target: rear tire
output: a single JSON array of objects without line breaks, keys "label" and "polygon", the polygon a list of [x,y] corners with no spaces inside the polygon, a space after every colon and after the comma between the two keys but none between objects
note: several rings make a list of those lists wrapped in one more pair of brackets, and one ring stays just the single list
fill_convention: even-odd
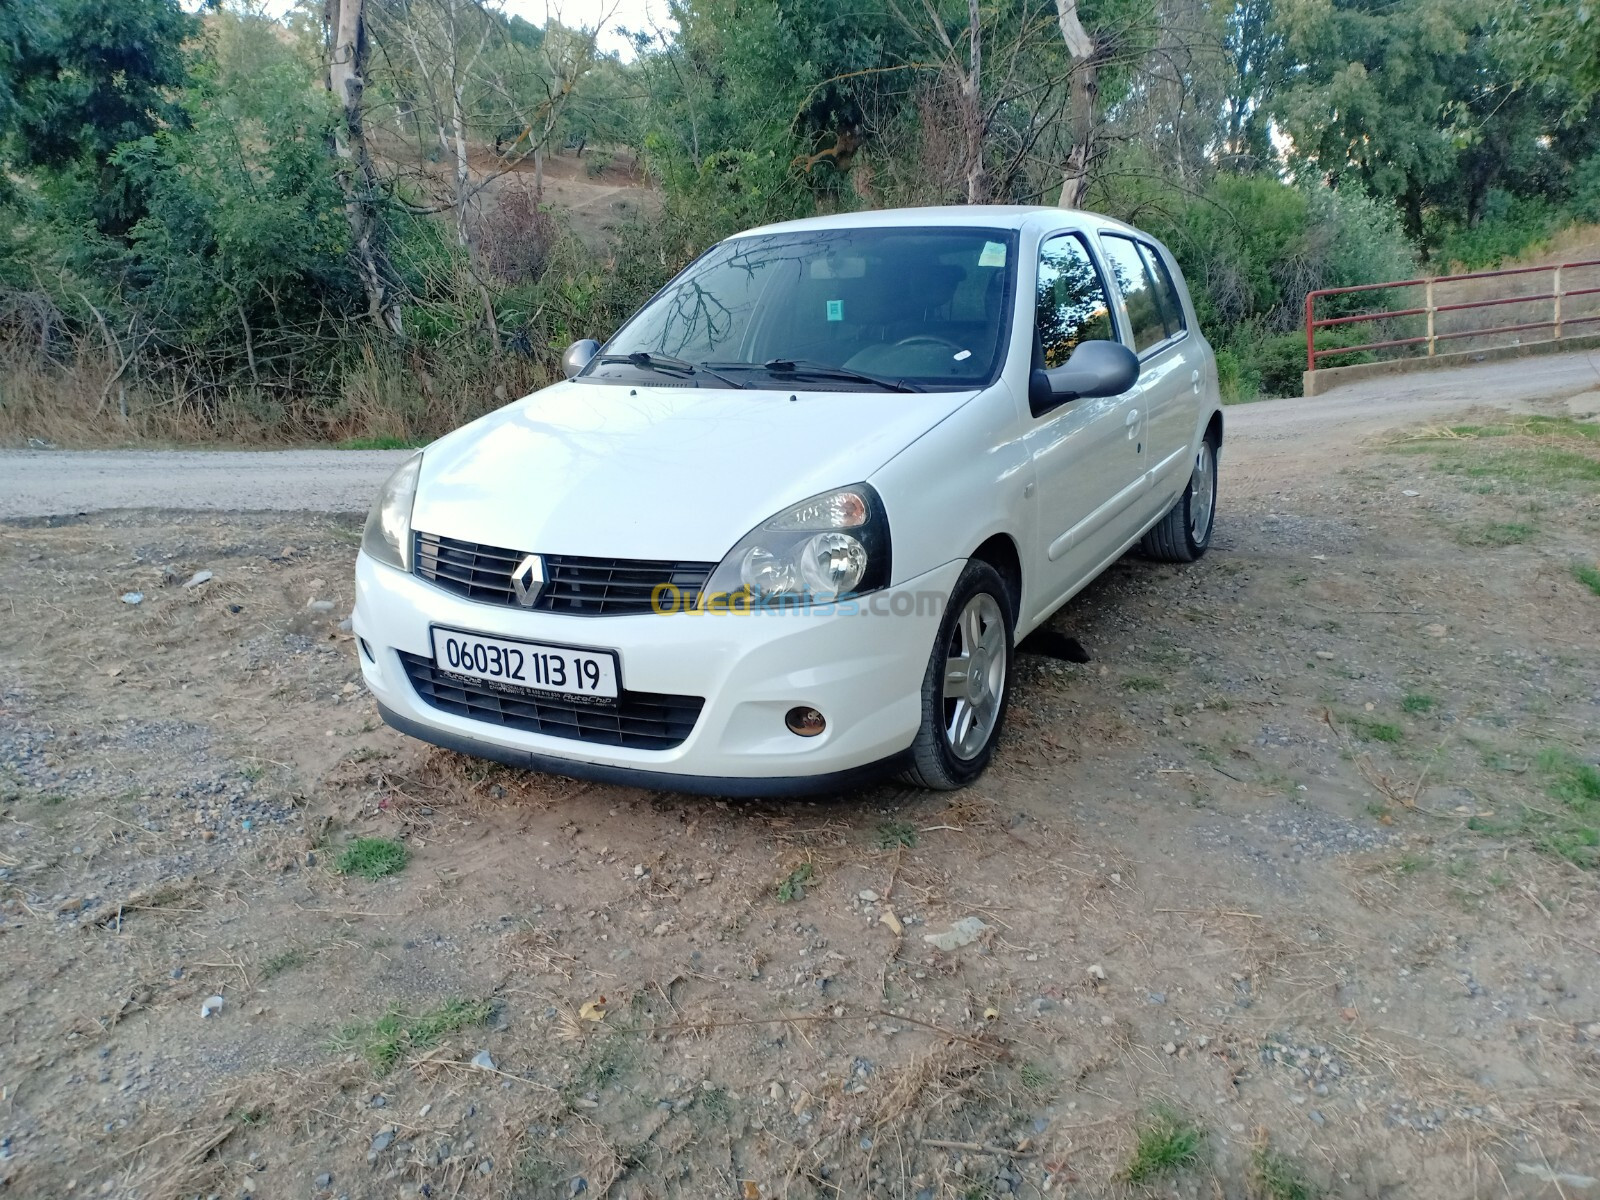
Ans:
[{"label": "rear tire", "polygon": [[969,560],[952,591],[930,657],[922,688],[922,722],[911,748],[912,764],[901,777],[909,784],[935,790],[954,790],[973,782],[988,766],[1003,726],[1012,669],[1014,629],[1010,596],[998,571],[985,561]]},{"label": "rear tire", "polygon": [[1159,561],[1185,563],[1196,561],[1209,547],[1213,531],[1216,506],[1219,447],[1209,434],[1197,450],[1191,478],[1182,495],[1167,514],[1145,534],[1141,542],[1141,550],[1147,557]]}]

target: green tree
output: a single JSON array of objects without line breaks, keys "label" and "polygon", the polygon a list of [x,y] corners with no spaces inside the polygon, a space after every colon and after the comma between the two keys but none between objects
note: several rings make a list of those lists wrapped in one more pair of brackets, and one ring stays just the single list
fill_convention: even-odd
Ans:
[{"label": "green tree", "polygon": [[1559,85],[1566,97],[1566,115],[1575,121],[1588,112],[1600,94],[1600,6],[1588,0],[1503,0],[1503,11],[1511,49],[1516,56],[1526,78]]},{"label": "green tree", "polygon": [[1531,37],[1530,14],[1483,5],[1474,0],[1416,0],[1406,5],[1370,0],[1288,0],[1282,16],[1295,64],[1293,85],[1284,90],[1277,110],[1293,141],[1293,158],[1336,184],[1355,180],[1376,198],[1398,205],[1408,236],[1425,248],[1439,229],[1478,226],[1496,193],[1560,201],[1572,192],[1571,166],[1596,148],[1600,132],[1563,119],[1575,106],[1582,83],[1556,77],[1530,83],[1519,76],[1518,50]]},{"label": "green tree", "polygon": [[12,42],[17,54],[13,154],[19,166],[45,168],[75,179],[102,233],[124,234],[142,213],[142,200],[112,160],[118,147],[185,119],[176,94],[189,79],[183,43],[198,32],[198,22],[181,9],[176,0],[66,0],[30,21],[29,5],[20,9],[24,35]]},{"label": "green tree", "polygon": [[1290,50],[1295,57],[1294,83],[1283,92],[1276,111],[1293,141],[1293,156],[1337,185],[1353,180],[1374,196],[1399,206],[1408,236],[1421,243],[1428,190],[1449,177],[1457,159],[1449,118],[1467,73],[1469,0],[1418,0],[1400,5],[1387,0],[1293,0],[1284,5],[1282,16]]}]

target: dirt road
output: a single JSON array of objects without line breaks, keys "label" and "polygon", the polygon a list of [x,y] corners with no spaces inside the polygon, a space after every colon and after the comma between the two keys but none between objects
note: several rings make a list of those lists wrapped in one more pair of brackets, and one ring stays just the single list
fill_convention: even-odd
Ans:
[{"label": "dirt road", "polygon": [[277,451],[145,450],[83,451],[48,450],[0,451],[0,519],[64,516],[136,508],[165,508],[180,511],[276,511],[363,512],[388,474],[407,451],[345,451],[321,449]]},{"label": "dirt road", "polygon": [[1125,559],[1054,619],[1093,661],[1018,660],[1012,721],[992,771],[967,792],[935,796],[891,785],[815,802],[736,804],[521,774],[418,746],[378,724],[337,619],[349,608],[361,499],[324,499],[313,470],[299,493],[341,513],[138,510],[0,526],[0,1099],[0,1186],[19,1196],[485,1197],[974,1200],[998,1196],[1585,1198],[1600,1182],[1600,424],[1581,420],[1595,367],[1575,358],[1510,364],[1297,402],[1233,408],[1214,550],[1188,569]]},{"label": "dirt road", "polygon": [[[130,508],[158,507],[185,510],[364,512],[385,476],[407,452],[308,450],[268,451],[29,451],[0,451],[0,519],[70,515]],[[1548,404],[1584,396],[1578,408],[1600,409],[1600,352],[1533,359],[1352,384],[1317,399],[1265,402],[1229,410],[1230,469],[1239,470],[1268,455],[1272,469],[1287,479],[1294,464],[1277,459],[1282,452],[1322,456],[1331,448],[1348,448],[1379,431],[1481,403],[1524,412],[1535,399]]]}]

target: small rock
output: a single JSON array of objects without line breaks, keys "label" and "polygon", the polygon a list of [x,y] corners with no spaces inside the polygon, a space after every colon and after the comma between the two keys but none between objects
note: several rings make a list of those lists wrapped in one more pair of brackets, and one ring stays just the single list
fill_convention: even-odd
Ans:
[{"label": "small rock", "polygon": [[195,572],[182,586],[186,589],[192,589],[200,586],[208,582],[214,578],[214,572],[207,570],[201,570]]},{"label": "small rock", "polygon": [[924,934],[924,940],[938,949],[948,951],[971,944],[989,928],[980,918],[969,916],[954,922],[949,930],[942,933]]},{"label": "small rock", "polygon": [[326,1189],[330,1188],[333,1181],[333,1174],[325,1172],[315,1177],[314,1186],[320,1189]]},{"label": "small rock", "polygon": [[1576,1189],[1585,1189],[1595,1186],[1598,1181],[1593,1177],[1578,1174],[1558,1172],[1547,1165],[1516,1162],[1515,1169],[1518,1173],[1530,1176],[1545,1182]]},{"label": "small rock", "polygon": [[568,1193],[569,1197],[575,1197],[587,1191],[588,1186],[587,1181],[583,1176],[576,1176],[570,1179]]},{"label": "small rock", "polygon": [[375,1153],[381,1153],[389,1148],[394,1142],[396,1135],[396,1130],[392,1127],[386,1127],[373,1137],[369,1149]]},{"label": "small rock", "polygon": [[480,1161],[477,1166],[478,1173],[486,1176],[492,1173],[493,1169],[492,1160],[486,1158]]},{"label": "small rock", "polygon": [[496,1070],[496,1064],[487,1050],[481,1050],[471,1059],[471,1065],[477,1068],[490,1071]]},{"label": "small rock", "polygon": [[1169,1041],[1163,1045],[1163,1051],[1168,1055],[1176,1055],[1178,1047],[1175,1042]]},{"label": "small rock", "polygon": [[1331,661],[1336,657],[1333,652],[1320,650],[1315,652],[1315,657],[1322,660]]},{"label": "small rock", "polygon": [[120,599],[125,604],[132,606],[140,604],[144,598],[143,592],[131,591],[121,595]]},{"label": "small rock", "polygon": [[338,625],[339,631],[347,633],[353,631],[353,620],[348,617],[341,620]]},{"label": "small rock", "polygon": [[335,607],[335,602],[330,600],[313,600],[308,601],[307,608],[312,611],[317,612],[331,612]]},{"label": "small rock", "polygon": [[1097,982],[1103,982],[1107,980],[1107,973],[1101,964],[1095,963],[1087,967],[1086,972],[1091,978]]},{"label": "small rock", "polygon": [[1412,489],[1403,489],[1402,494],[1407,497],[1416,497],[1421,494],[1418,490]]},{"label": "small rock", "polygon": [[202,1018],[208,1018],[221,1011],[224,1004],[224,998],[220,995],[213,995],[206,998],[203,1002],[201,1012]]},{"label": "small rock", "polygon": [[864,902],[877,902],[880,897],[874,890],[868,889],[862,889],[858,894],[858,898]]}]

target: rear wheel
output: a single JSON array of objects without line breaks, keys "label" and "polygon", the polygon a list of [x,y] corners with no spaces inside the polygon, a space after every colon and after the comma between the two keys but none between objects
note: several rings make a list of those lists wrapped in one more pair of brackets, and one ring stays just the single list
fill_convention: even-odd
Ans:
[{"label": "rear wheel", "polygon": [[1218,445],[1209,436],[1201,442],[1196,454],[1190,480],[1183,494],[1163,519],[1145,534],[1140,548],[1147,557],[1161,561],[1186,563],[1196,561],[1209,547],[1214,524],[1217,490]]},{"label": "rear wheel", "polygon": [[912,764],[905,774],[907,782],[935,790],[950,790],[964,786],[978,777],[989,764],[1003,723],[1011,672],[1013,628],[1009,595],[999,573],[986,562],[972,559],[962,571],[948,603],[930,658],[922,687],[922,723],[912,747]]}]

